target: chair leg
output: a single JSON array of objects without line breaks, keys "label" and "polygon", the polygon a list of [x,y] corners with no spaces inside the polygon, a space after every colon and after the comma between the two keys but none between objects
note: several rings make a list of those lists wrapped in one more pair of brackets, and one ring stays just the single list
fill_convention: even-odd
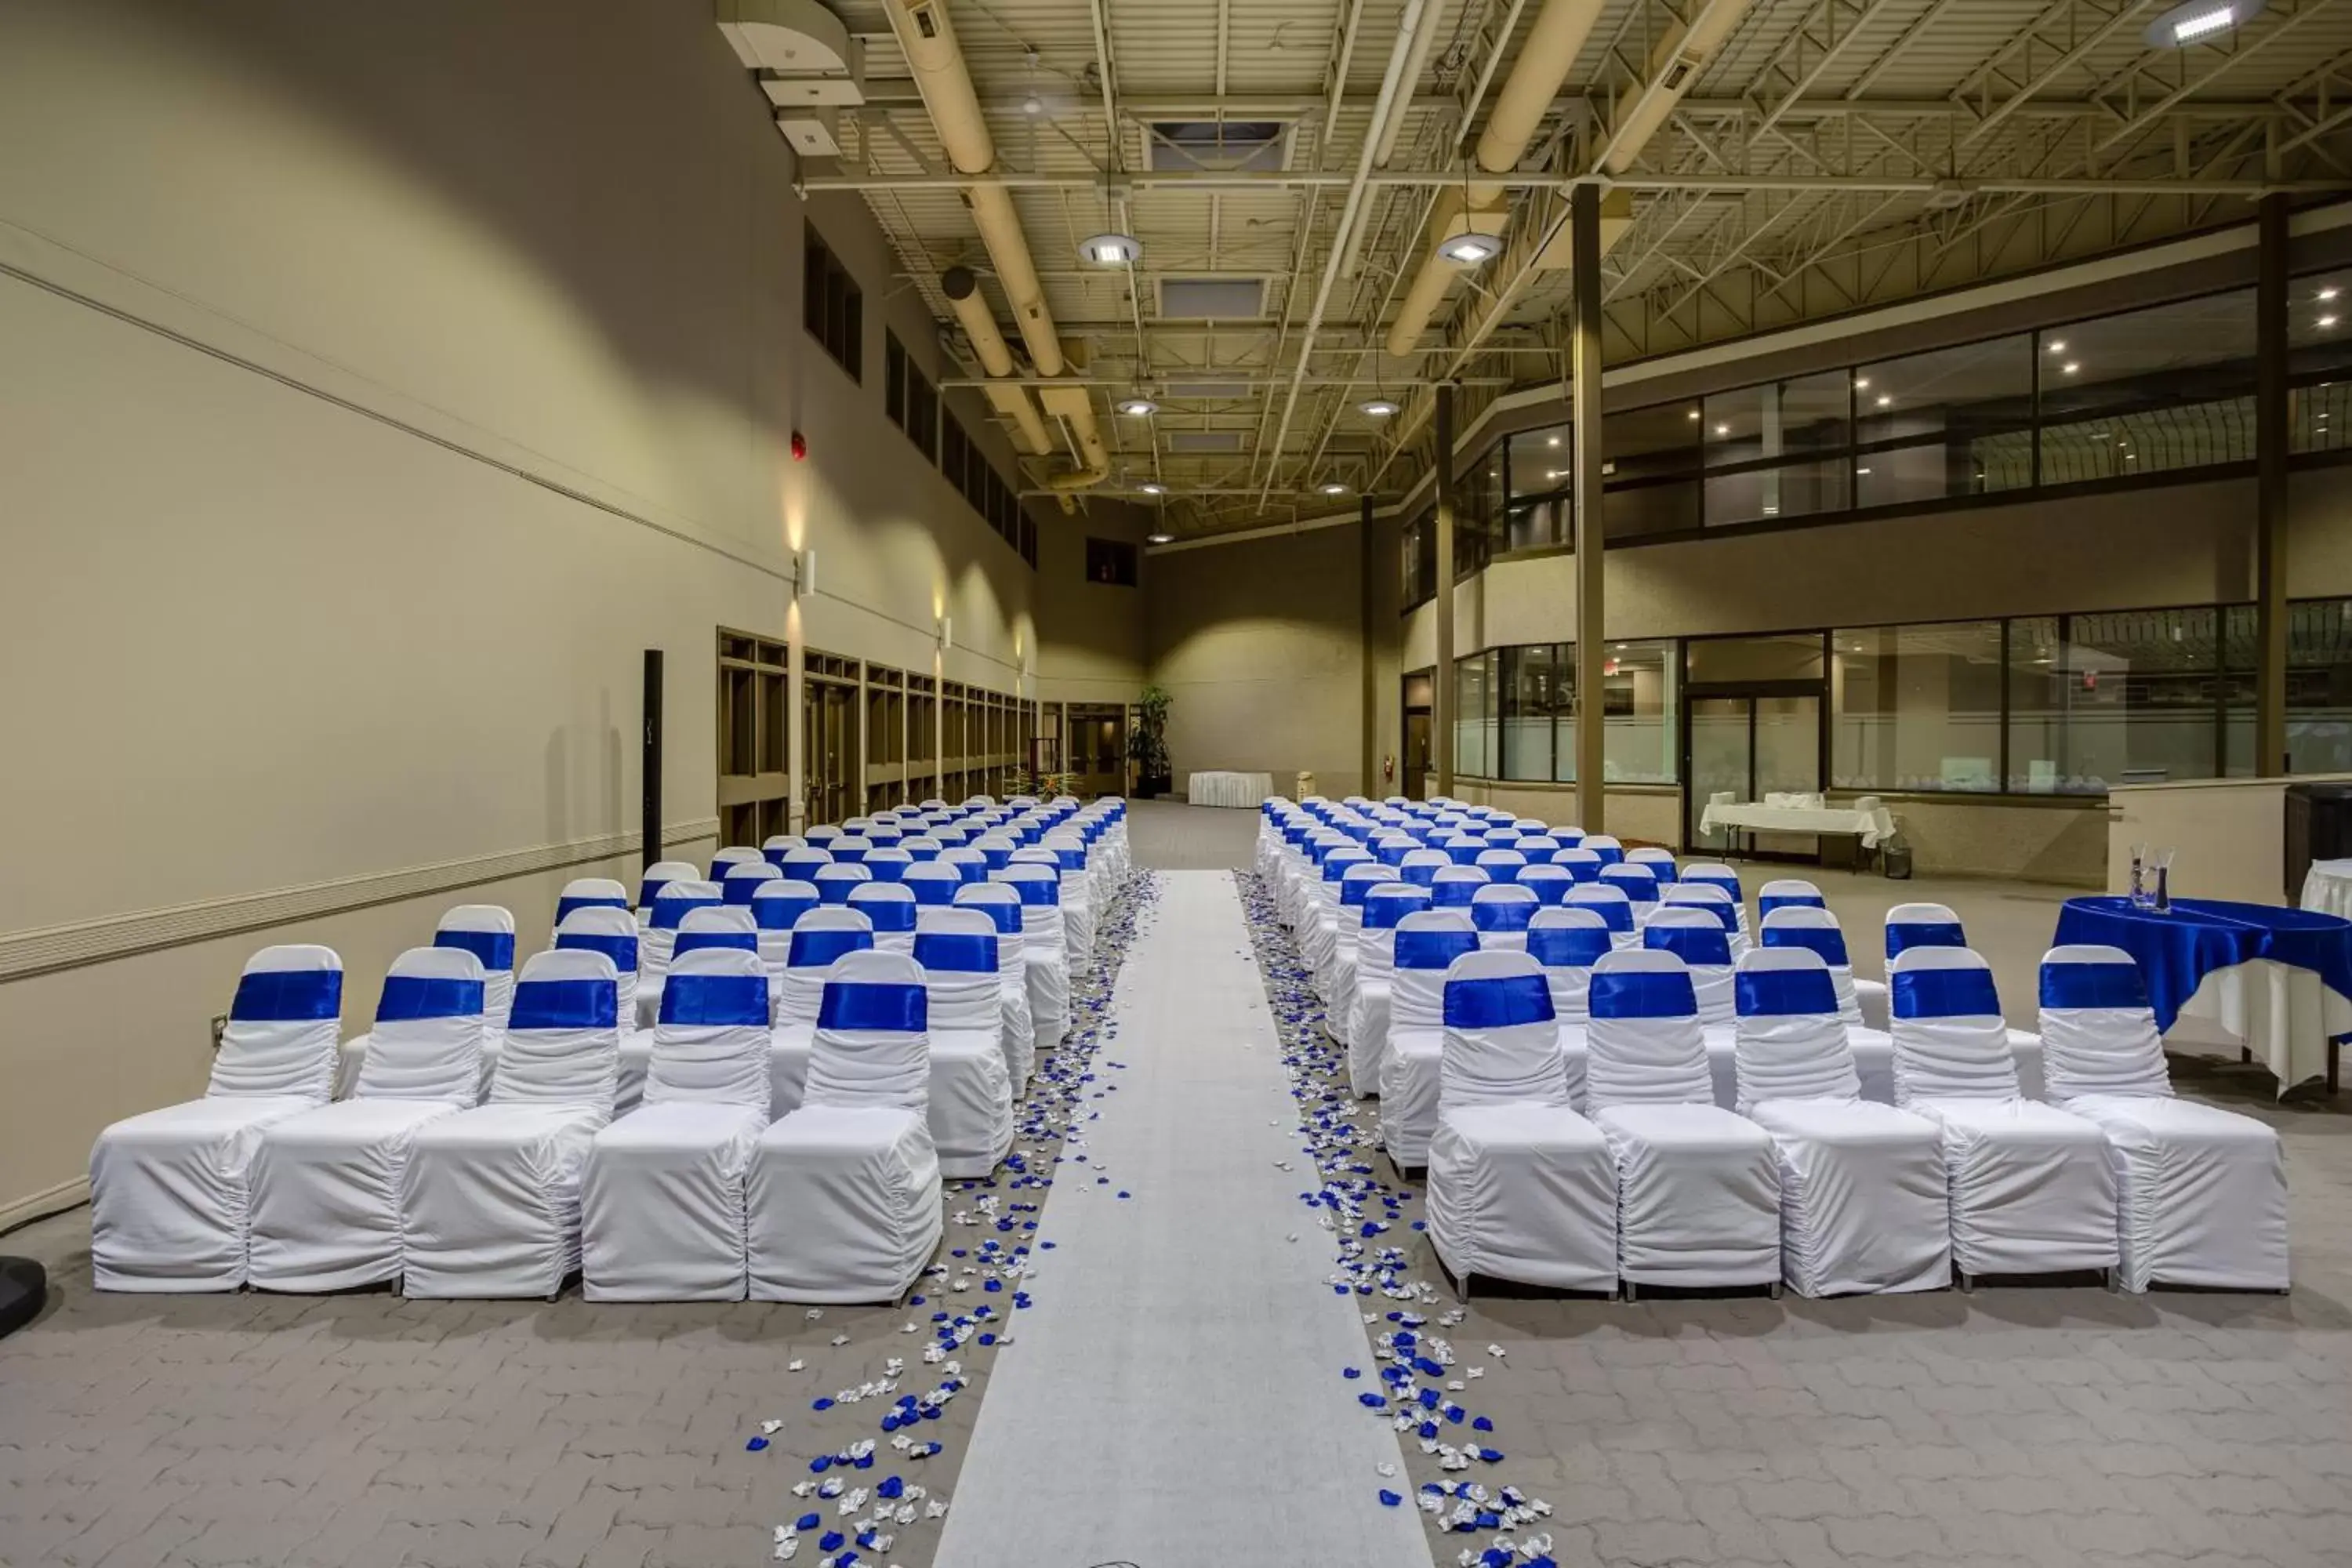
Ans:
[{"label": "chair leg", "polygon": [[1631,1304],[1636,1301],[1638,1287],[1633,1280],[1627,1279],[1621,1281],[1622,1301]]},{"label": "chair leg", "polygon": [[1780,1280],[1773,1280],[1769,1286],[1769,1299],[1776,1301],[1782,1299],[1784,1288],[1784,1282]]},{"label": "chair leg", "polygon": [[1976,1287],[1975,1277],[1964,1271],[1956,1271],[1956,1277],[1958,1290],[1964,1294],[1972,1294]]}]

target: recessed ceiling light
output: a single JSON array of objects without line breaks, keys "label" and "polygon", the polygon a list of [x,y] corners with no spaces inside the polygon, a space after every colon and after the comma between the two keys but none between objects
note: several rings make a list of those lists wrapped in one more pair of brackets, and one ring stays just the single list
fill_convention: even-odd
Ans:
[{"label": "recessed ceiling light", "polygon": [[1857,376],[1853,384],[1857,390],[1866,390],[1871,384],[1869,378],[1863,376]]},{"label": "recessed ceiling light", "polygon": [[1141,493],[1151,496],[1162,496],[1168,494],[1168,487],[1157,481],[1145,481],[1138,487]]},{"label": "recessed ceiling light", "polygon": [[1872,468],[1866,466],[1857,468],[1856,472],[1858,475],[1866,476],[1872,473]]},{"label": "recessed ceiling light", "polygon": [[2063,341],[2052,341],[2045,345],[2046,352],[2054,354],[2063,353],[2065,349],[2066,345]]},{"label": "recessed ceiling light", "polygon": [[2062,365],[2062,373],[2070,375],[2076,374],[2079,369],[2078,362],[2068,361]]},{"label": "recessed ceiling light", "polygon": [[1726,424],[1717,424],[1714,428],[1714,433],[1718,437],[1727,437],[1729,432],[1729,426]]},{"label": "recessed ceiling light", "polygon": [[1550,447],[1557,448],[1560,444],[1560,437],[1556,435],[1548,437],[1547,446]]},{"label": "recessed ceiling light", "polygon": [[1491,259],[1502,250],[1503,241],[1499,236],[1472,229],[1448,237],[1440,247],[1440,255],[1462,267],[1475,267]]},{"label": "recessed ceiling light", "polygon": [[1082,242],[1079,248],[1083,259],[1100,265],[1114,266],[1131,263],[1140,256],[1140,242],[1132,237],[1117,233],[1104,233],[1089,237]]},{"label": "recessed ceiling light", "polygon": [[1687,416],[1688,420],[1696,422],[1701,419],[1701,412],[1695,408],[1688,411]]},{"label": "recessed ceiling light", "polygon": [[1162,531],[1156,531],[1147,535],[1147,543],[1154,545],[1163,545],[1173,542],[1173,534]]},{"label": "recessed ceiling light", "polygon": [[1158,411],[1159,405],[1150,398],[1138,395],[1120,400],[1117,405],[1118,411],[1124,416],[1140,417],[1151,416]]},{"label": "recessed ceiling light", "polygon": [[1891,395],[1882,394],[1875,398],[1875,405],[1879,407],[1890,406],[1893,400]]},{"label": "recessed ceiling light", "polygon": [[1401,405],[1395,401],[1381,396],[1363,401],[1359,406],[1360,411],[1367,416],[1373,418],[1389,418],[1401,411]]},{"label": "recessed ceiling light", "polygon": [[1327,496],[1336,496],[1346,493],[1348,487],[1343,483],[1335,480],[1326,482],[1318,487],[1321,493]]},{"label": "recessed ceiling light", "polygon": [[2337,287],[2332,285],[2317,290],[2316,299],[2323,302],[2332,300],[2338,297],[2340,290]]},{"label": "recessed ceiling light", "polygon": [[2324,330],[2333,328],[2337,322],[2337,317],[2332,314],[2326,314],[2318,318],[2316,323],[2317,327]]}]

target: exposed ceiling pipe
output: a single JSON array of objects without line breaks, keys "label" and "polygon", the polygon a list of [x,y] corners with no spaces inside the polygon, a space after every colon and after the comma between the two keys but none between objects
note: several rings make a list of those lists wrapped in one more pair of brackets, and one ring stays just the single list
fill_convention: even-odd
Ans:
[{"label": "exposed ceiling pipe", "polygon": [[1298,356],[1285,401],[1284,411],[1270,447],[1265,479],[1258,500],[1262,509],[1280,471],[1283,446],[1296,410],[1317,337],[1331,295],[1349,236],[1359,220],[1377,147],[1372,130],[1385,121],[1401,92],[1409,92],[1411,85],[1403,74],[1424,9],[1435,4],[1437,0],[1406,0],[1368,131],[1327,258],[1318,291],[1303,332]]},{"label": "exposed ceiling pipe", "polygon": [[1686,27],[1679,24],[1669,29],[1652,51],[1646,80],[1619,95],[1612,129],[1597,160],[1601,171],[1612,175],[1626,174],[1642,150],[1696,81],[1724,41],[1748,13],[1752,0],[1713,0]]},{"label": "exposed ceiling pipe", "polygon": [[[1017,366],[980,288],[977,277],[967,268],[954,267],[942,275],[940,285],[987,374],[992,378],[1013,376]],[[1035,456],[1049,456],[1055,447],[1051,437],[1024,385],[1016,382],[992,383],[984,388],[984,395],[998,413],[1013,424],[1027,451]]]},{"label": "exposed ceiling pipe", "polygon": [[[1444,7],[1437,3],[1423,5],[1419,26],[1415,30],[1402,79],[1408,84],[1419,83],[1441,22]],[[1409,90],[1397,95],[1375,128],[1377,138],[1374,166],[1385,168],[1392,158],[1398,139],[1409,116],[1412,93]]]},{"label": "exposed ceiling pipe", "polygon": [[[1604,0],[1546,0],[1499,92],[1474,154],[1477,168],[1491,176],[1510,174],[1528,150],[1601,13]],[[1425,256],[1387,337],[1387,349],[1392,356],[1409,355],[1440,307],[1458,268],[1437,249],[1457,220],[1472,210],[1496,233],[1507,218],[1505,192],[1489,182],[1467,184],[1466,204],[1440,201],[1433,208]]]},{"label": "exposed ceiling pipe", "polygon": [[[996,153],[965,61],[957,42],[944,0],[885,0],[886,9],[927,109],[954,170],[968,176],[993,173]],[[1000,184],[967,186],[966,197],[1032,362],[1041,374],[1058,375],[1064,367],[1063,353],[1010,192]]]},{"label": "exposed ceiling pipe", "polygon": [[1089,387],[1074,384],[1045,387],[1039,395],[1048,413],[1066,422],[1082,467],[1075,472],[1053,475],[1046,481],[1047,488],[1064,495],[1099,485],[1110,477],[1112,464],[1094,412]]}]

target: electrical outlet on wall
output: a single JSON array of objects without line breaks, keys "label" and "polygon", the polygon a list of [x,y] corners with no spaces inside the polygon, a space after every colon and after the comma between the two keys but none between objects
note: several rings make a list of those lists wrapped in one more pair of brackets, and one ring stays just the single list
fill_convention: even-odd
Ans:
[{"label": "electrical outlet on wall", "polygon": [[227,1015],[216,1015],[211,1018],[209,1026],[212,1048],[216,1053],[220,1049],[225,1035],[227,1020]]}]

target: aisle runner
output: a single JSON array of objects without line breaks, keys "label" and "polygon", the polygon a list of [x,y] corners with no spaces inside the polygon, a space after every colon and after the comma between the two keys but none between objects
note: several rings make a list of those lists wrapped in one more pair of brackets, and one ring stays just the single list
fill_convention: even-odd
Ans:
[{"label": "aisle runner", "polygon": [[1072,1130],[1098,1169],[1064,1163],[1044,1209],[1036,1302],[994,1367],[935,1568],[1079,1568],[1119,1561],[1143,1567],[1292,1568],[1306,1563],[1379,1568],[1430,1568],[1430,1552],[1416,1513],[1378,1505],[1381,1488],[1398,1488],[1402,1457],[1392,1432],[1363,1418],[1353,1387],[1330,1370],[1365,1358],[1358,1306],[1328,1285],[1328,1239],[1305,1217],[1297,1194],[1318,1180],[1294,1131],[1297,1123],[1231,872],[1163,872],[1157,923],[1130,952],[1116,992],[1117,1034],[1097,1058],[1108,1088],[1099,1120]]}]

